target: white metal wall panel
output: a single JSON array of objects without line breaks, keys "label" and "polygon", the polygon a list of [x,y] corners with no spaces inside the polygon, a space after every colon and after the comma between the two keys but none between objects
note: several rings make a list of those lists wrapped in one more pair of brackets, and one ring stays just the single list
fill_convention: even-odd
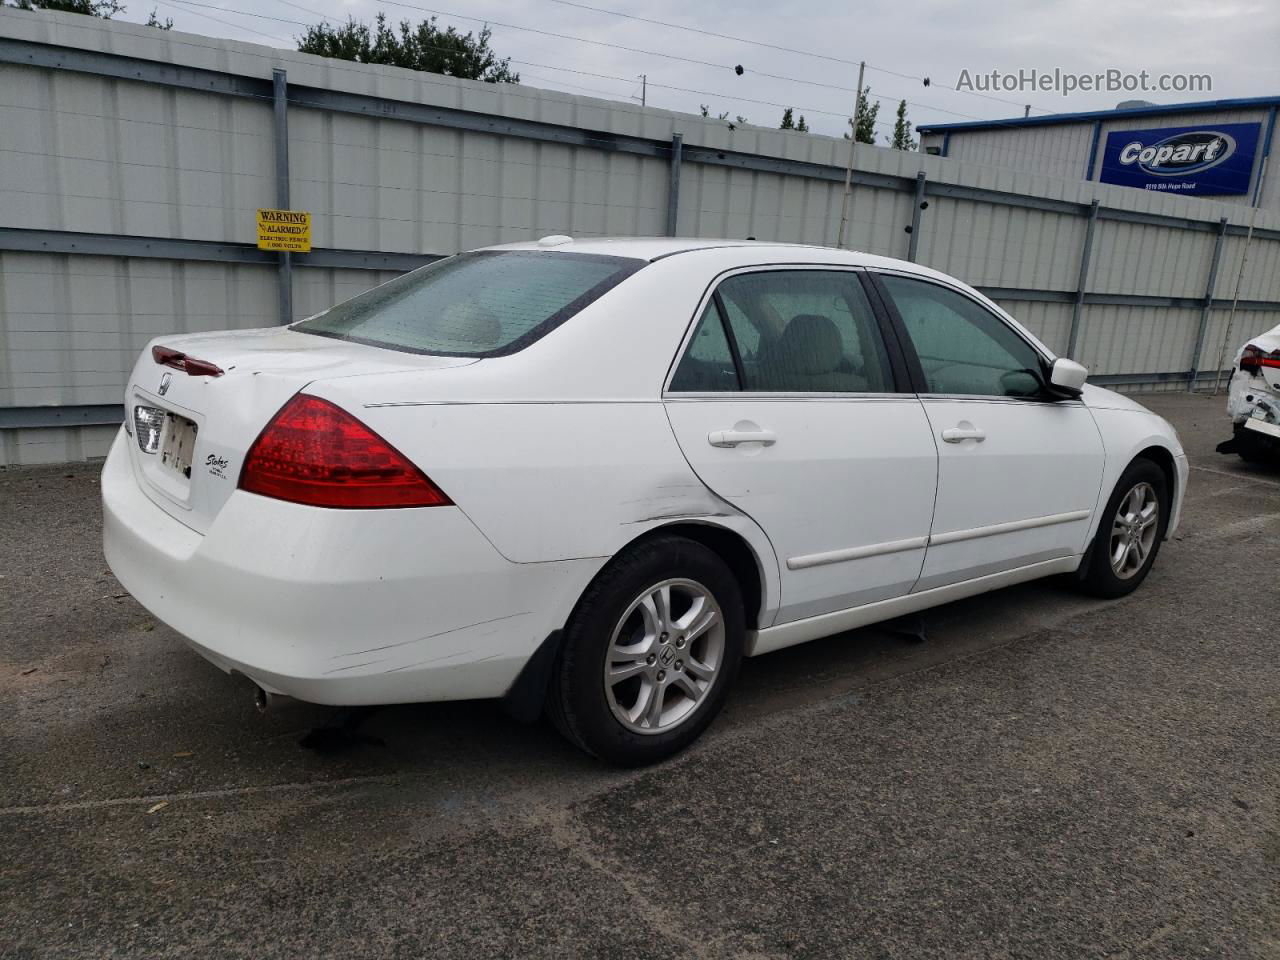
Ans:
[{"label": "white metal wall panel", "polygon": [[105,457],[119,428],[114,426],[69,427],[5,430],[0,432],[0,467],[64,463]]},{"label": "white metal wall panel", "polygon": [[954,275],[973,285],[1046,290],[1074,290],[1078,278],[1079,260],[1086,225],[1083,217],[991,205],[964,200],[934,200],[925,214],[919,262]]},{"label": "white metal wall panel", "polygon": [[1245,236],[1230,236],[1225,239],[1222,260],[1216,284],[1216,296],[1221,299],[1230,299],[1235,295],[1237,280],[1240,280],[1239,295],[1242,300],[1280,301],[1280,242],[1264,240],[1255,237],[1248,247],[1248,257],[1243,276],[1240,272],[1242,259],[1245,255],[1246,241]]},{"label": "white metal wall panel", "polygon": [[1105,293],[1185,297],[1204,297],[1216,237],[1212,233],[1121,222],[1102,223],[1095,236],[1089,288],[1092,292]]},{"label": "white metal wall panel", "polygon": [[1078,360],[1096,374],[1118,374],[1142,371],[1149,372],[1181,371],[1189,369],[1200,315],[1200,309],[1091,305],[1083,312]]},{"label": "white metal wall panel", "polygon": [[1072,304],[1037,301],[1023,301],[1000,298],[997,303],[1028,329],[1056,354],[1065,354],[1068,345],[1072,310]]},{"label": "white metal wall panel", "polygon": [[73,255],[0,252],[0,406],[118,403],[129,371],[142,347],[150,338],[166,333],[263,326],[276,322],[275,270],[267,266]]},{"label": "white metal wall panel", "polygon": [[[296,272],[294,282],[294,319],[304,319],[399,275],[395,272],[346,269],[309,269]],[[278,320],[272,315],[256,326],[274,325]],[[275,272],[267,271],[273,280]]]},{"label": "white metal wall panel", "polygon": [[1086,175],[1093,127],[1090,122],[1047,126],[1013,127],[1002,129],[952,132],[948,142],[948,157],[972,163],[993,166],[1034,170],[1045,175],[1070,179],[1083,179]]},{"label": "white metal wall panel", "polygon": [[0,160],[5,174],[0,180],[0,218],[3,226],[224,241],[251,238],[258,206],[270,206],[275,191],[270,107],[215,95],[71,73],[8,65],[0,69]]},{"label": "white metal wall panel", "polygon": [[668,165],[658,160],[497,136],[427,127],[411,123],[295,109],[290,114],[291,199],[295,207],[312,211],[315,246],[416,253],[448,254],[478,246],[536,238],[553,232],[589,237],[616,234],[660,234],[665,227]]}]

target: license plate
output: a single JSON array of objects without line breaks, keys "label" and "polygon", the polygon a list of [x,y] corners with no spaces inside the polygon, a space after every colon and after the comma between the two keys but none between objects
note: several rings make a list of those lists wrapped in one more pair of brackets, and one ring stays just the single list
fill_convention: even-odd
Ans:
[{"label": "license plate", "polygon": [[167,418],[161,452],[161,462],[164,467],[189,479],[191,475],[191,465],[198,428],[197,424],[185,418],[169,413]]}]

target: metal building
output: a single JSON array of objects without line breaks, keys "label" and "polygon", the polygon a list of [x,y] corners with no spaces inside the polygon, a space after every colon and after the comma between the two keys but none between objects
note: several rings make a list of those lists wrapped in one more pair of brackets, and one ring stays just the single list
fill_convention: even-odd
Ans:
[{"label": "metal building", "polygon": [[[1220,202],[1242,205],[1258,204],[1262,210],[1280,211],[1280,172],[1272,167],[1262,183],[1264,166],[1276,149],[1278,96],[1159,105],[1141,104],[1108,110],[999,120],[926,125],[918,128],[924,152],[971,163],[1010,168],[1030,173],[1132,187],[1173,194],[1211,197]],[[1161,144],[1169,155],[1156,163]]]}]

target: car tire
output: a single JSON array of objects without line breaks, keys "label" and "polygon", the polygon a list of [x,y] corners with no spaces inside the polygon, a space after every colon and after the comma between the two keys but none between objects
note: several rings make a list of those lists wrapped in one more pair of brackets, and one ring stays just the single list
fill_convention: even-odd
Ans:
[{"label": "car tire", "polygon": [[547,710],[556,727],[573,743],[602,760],[626,767],[657,762],[682,750],[700,736],[723,707],[742,659],[745,631],[742,592],[730,568],[713,550],[689,538],[662,534],[632,547],[614,559],[593,581],[580,600],[566,628],[548,691]]},{"label": "car tire", "polygon": [[[1092,544],[1081,567],[1079,583],[1086,592],[1104,598],[1117,598],[1133,592],[1147,576],[1156,558],[1168,524],[1170,512],[1170,496],[1168,480],[1160,467],[1150,460],[1139,457],[1126,468],[1107,503]],[[1154,503],[1155,517],[1147,516],[1146,511]]]}]

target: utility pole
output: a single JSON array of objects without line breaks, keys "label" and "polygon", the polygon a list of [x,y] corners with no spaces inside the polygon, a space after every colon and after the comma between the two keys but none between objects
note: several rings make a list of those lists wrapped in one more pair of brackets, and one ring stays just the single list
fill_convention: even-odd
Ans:
[{"label": "utility pole", "polygon": [[639,77],[642,81],[642,86],[641,99],[642,107],[646,107],[647,95],[647,74],[643,74]]},{"label": "utility pole", "polygon": [[861,61],[859,65],[857,88],[855,92],[855,100],[850,137],[850,147],[843,194],[841,215],[836,246],[842,249],[845,244],[846,226],[848,220],[854,162],[854,152],[856,148],[865,66],[865,61]]},{"label": "utility pole", "polygon": [[1029,117],[1031,106],[1030,104],[1026,104],[1024,110],[1024,118]]},{"label": "utility pole", "polygon": [[1221,388],[1221,379],[1222,369],[1229,343],[1240,296],[1240,292],[1255,228],[1258,210],[1261,202],[1262,190],[1266,176],[1269,157],[1264,155],[1261,166],[1252,209],[1234,289],[1232,303],[1218,356],[1215,371],[1215,384],[1213,395],[1217,396]]}]

